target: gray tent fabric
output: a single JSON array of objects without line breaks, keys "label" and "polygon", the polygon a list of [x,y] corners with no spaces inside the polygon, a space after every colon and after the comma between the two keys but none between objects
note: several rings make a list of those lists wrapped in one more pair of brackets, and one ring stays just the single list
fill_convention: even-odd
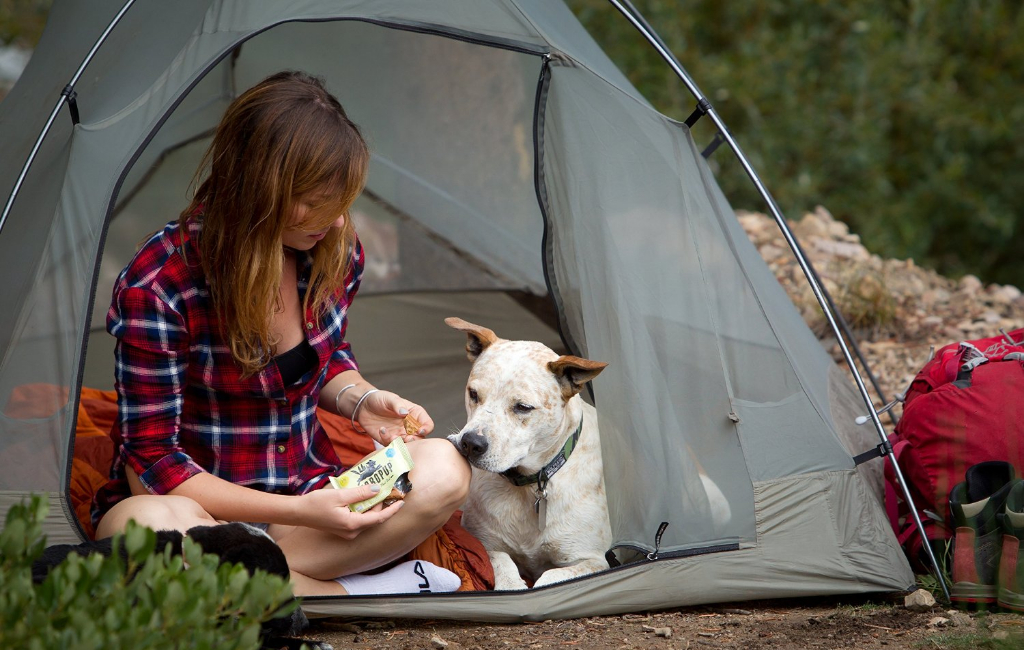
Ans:
[{"label": "gray tent fabric", "polygon": [[[610,514],[621,567],[534,591],[371,598],[308,598],[303,606],[314,615],[392,615],[511,621],[594,615],[730,600],[904,589],[914,580],[870,486],[856,470],[847,444],[849,414],[866,409],[816,340],[746,237],[686,127],[658,113],[629,83],[562,3],[549,0],[322,1],[190,0],[132,5],[102,44],[75,88],[81,121],[74,126],[64,110],[46,136],[0,234],[0,513],[33,491],[48,494],[53,506],[45,528],[51,542],[77,541],[82,532],[67,502],[78,390],[112,386],[112,342],[103,329],[111,285],[141,240],[184,208],[193,172],[225,107],[238,93],[274,71],[299,68],[323,78],[367,136],[373,153],[368,186],[352,212],[368,255],[366,278],[351,312],[350,338],[365,375],[427,406],[442,435],[461,428],[465,378],[464,336],[442,324],[452,314],[488,326],[503,337],[541,340],[557,349],[611,363],[591,387],[601,429]],[[0,188],[12,188],[60,92],[123,3],[55,1],[45,33],[23,76],[0,107]],[[730,502],[730,521],[713,522],[696,467],[712,476]]]}]

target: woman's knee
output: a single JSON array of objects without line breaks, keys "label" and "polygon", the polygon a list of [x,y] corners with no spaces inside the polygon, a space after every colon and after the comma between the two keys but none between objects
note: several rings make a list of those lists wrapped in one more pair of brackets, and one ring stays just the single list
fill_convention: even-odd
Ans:
[{"label": "woman's knee", "polygon": [[466,460],[448,440],[432,438],[418,441],[410,447],[416,467],[413,471],[413,492],[422,488],[423,492],[429,492],[432,500],[439,506],[451,510],[458,508],[465,500],[468,492],[471,475],[471,470]]},{"label": "woman's knee", "polygon": [[129,520],[134,520],[138,524],[157,530],[178,530],[183,532],[197,525],[212,525],[218,522],[197,503],[188,497],[170,495],[135,495],[116,503],[103,517],[96,529],[96,538],[100,539],[111,536],[124,530]]}]

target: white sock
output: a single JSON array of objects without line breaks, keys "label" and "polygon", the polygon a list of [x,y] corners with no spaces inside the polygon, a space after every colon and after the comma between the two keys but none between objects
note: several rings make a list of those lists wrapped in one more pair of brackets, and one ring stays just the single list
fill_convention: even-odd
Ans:
[{"label": "white sock", "polygon": [[458,575],[444,568],[423,560],[411,560],[398,565],[386,571],[375,574],[358,574],[334,578],[351,595],[364,595],[414,593],[435,593],[456,591],[461,585],[461,580]]}]

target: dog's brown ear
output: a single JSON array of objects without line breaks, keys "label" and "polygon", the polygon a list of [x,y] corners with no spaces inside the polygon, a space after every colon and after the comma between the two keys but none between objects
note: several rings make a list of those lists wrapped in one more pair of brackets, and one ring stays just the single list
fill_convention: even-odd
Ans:
[{"label": "dog's brown ear", "polygon": [[450,317],[445,319],[445,323],[453,328],[466,333],[468,338],[466,349],[469,360],[474,361],[488,347],[492,344],[500,340],[492,330],[468,322],[456,317]]},{"label": "dog's brown ear", "polygon": [[561,356],[556,360],[548,363],[548,368],[554,373],[560,384],[564,398],[568,399],[579,393],[585,384],[597,376],[608,364],[603,362],[598,362],[570,355]]}]

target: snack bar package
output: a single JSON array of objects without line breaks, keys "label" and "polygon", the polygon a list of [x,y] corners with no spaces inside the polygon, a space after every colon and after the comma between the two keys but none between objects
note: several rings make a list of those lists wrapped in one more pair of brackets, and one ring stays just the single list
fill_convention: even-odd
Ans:
[{"label": "snack bar package", "polygon": [[374,452],[337,477],[330,477],[331,485],[336,489],[340,489],[375,484],[380,485],[380,491],[371,498],[349,505],[351,511],[362,512],[382,502],[402,499],[412,486],[408,479],[408,473],[414,466],[411,456],[402,438],[396,438],[388,446]]}]

